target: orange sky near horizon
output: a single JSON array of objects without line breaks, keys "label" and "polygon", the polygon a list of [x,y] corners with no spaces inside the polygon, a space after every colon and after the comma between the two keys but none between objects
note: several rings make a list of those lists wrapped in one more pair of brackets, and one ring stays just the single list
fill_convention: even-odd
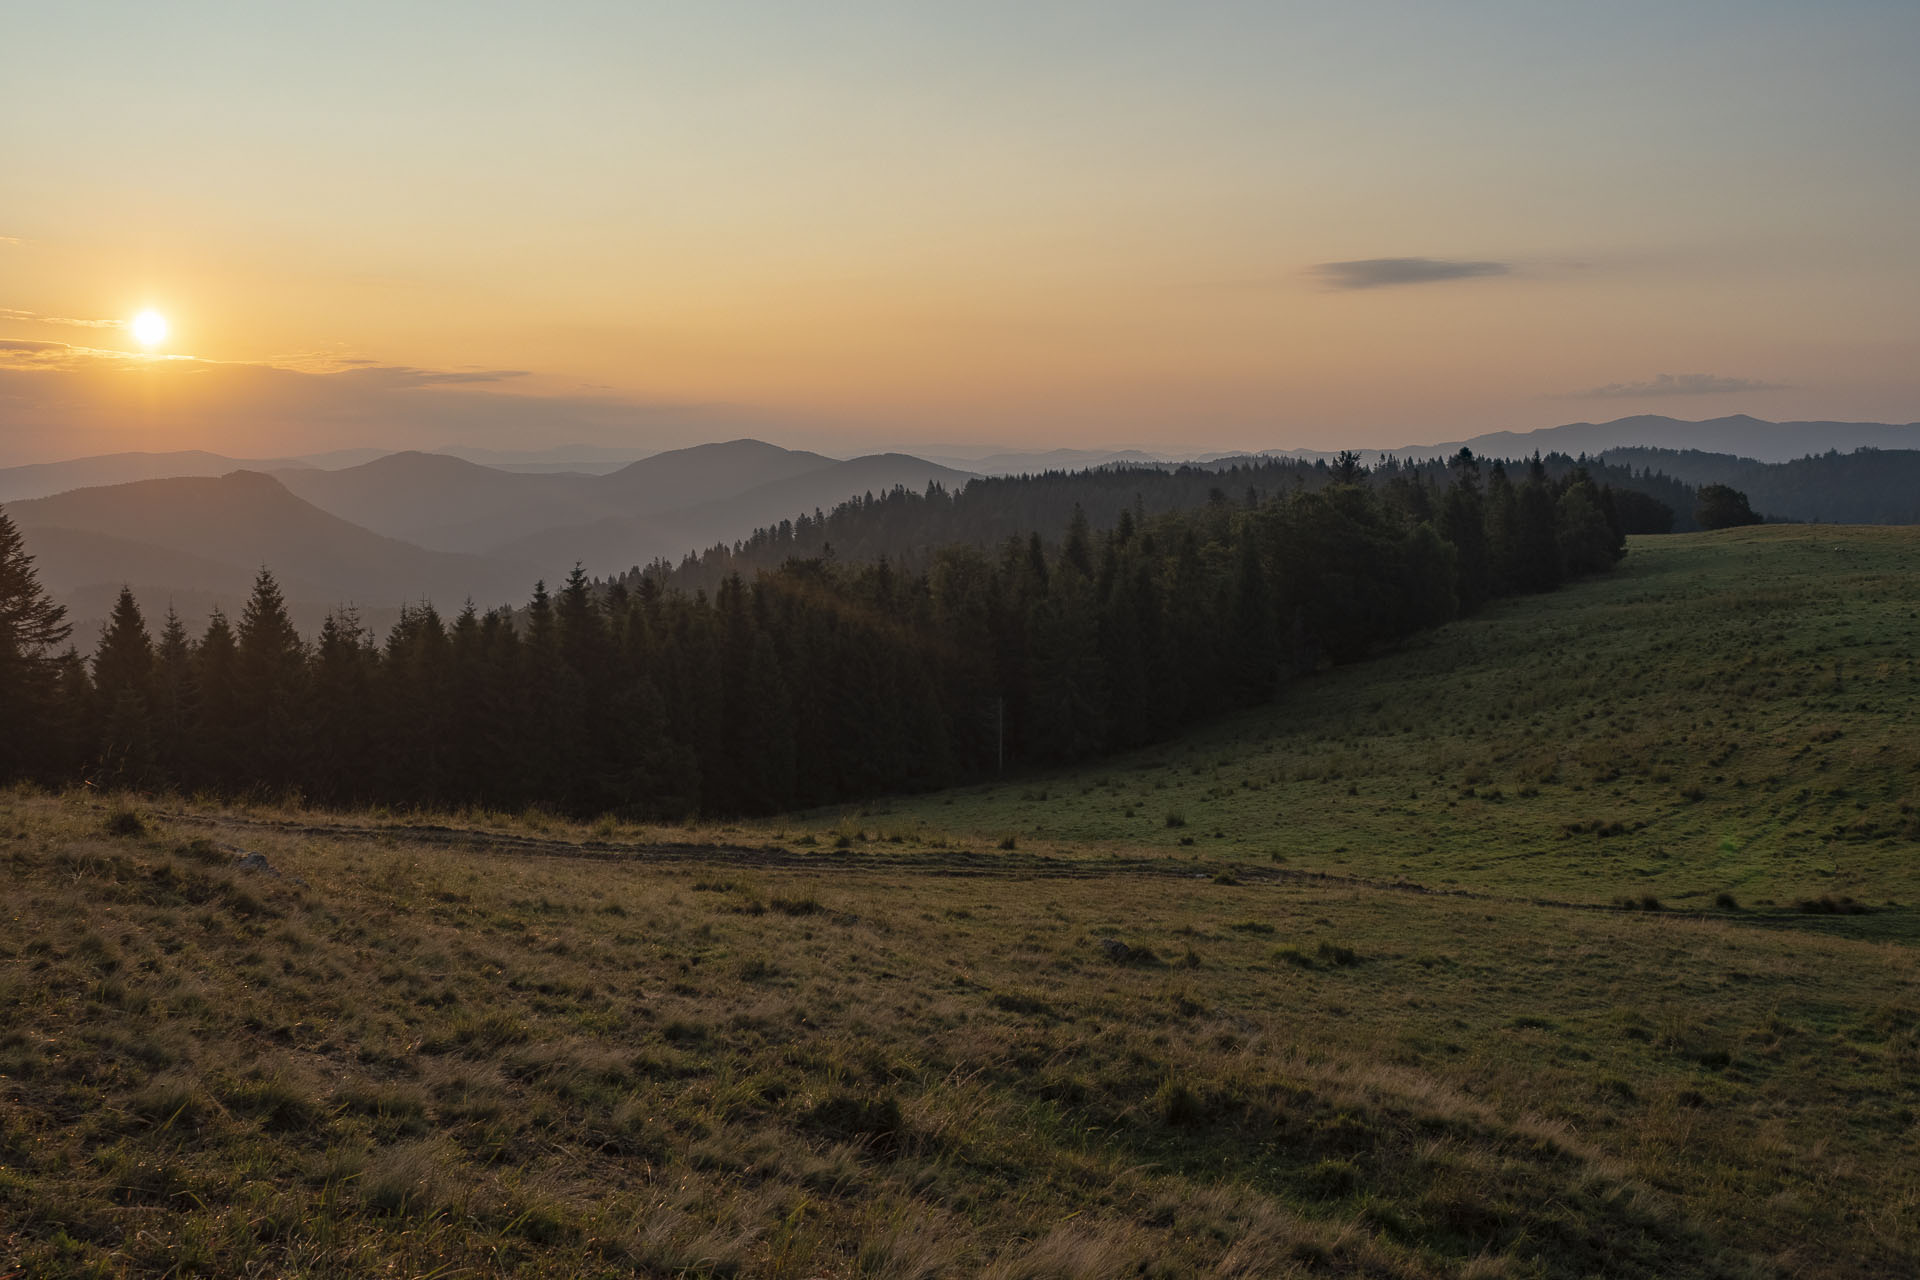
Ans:
[{"label": "orange sky near horizon", "polygon": [[[320,18],[218,4],[157,11],[73,7],[22,15],[0,56],[0,107],[14,124],[0,157],[0,456],[90,447],[204,447],[258,457],[385,442],[338,408],[341,384],[392,391],[393,444],[553,445],[556,418],[607,443],[669,446],[719,416],[791,445],[855,447],[950,442],[1191,449],[1380,446],[1631,414],[1920,419],[1920,216],[1918,14],[1865,0],[1806,15],[1787,5],[1631,5],[1555,15],[1519,3],[1316,5],[825,6],[808,16],[774,6],[562,5],[539,23],[490,9],[357,6]],[[146,306],[169,317],[168,353],[207,363],[153,368],[87,352],[138,350],[125,322]],[[229,365],[286,370],[265,413]],[[468,428],[448,405],[502,401]],[[590,402],[593,421],[546,410]]]}]

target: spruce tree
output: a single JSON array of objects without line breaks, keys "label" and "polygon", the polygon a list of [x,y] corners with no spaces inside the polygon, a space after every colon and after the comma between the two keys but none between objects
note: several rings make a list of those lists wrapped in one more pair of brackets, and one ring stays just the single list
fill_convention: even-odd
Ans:
[{"label": "spruce tree", "polygon": [[1485,502],[1484,516],[1488,565],[1488,582],[1490,594],[1497,597],[1511,595],[1516,591],[1520,567],[1520,557],[1518,545],[1517,496],[1503,464],[1496,461],[1492,467]]},{"label": "spruce tree", "polygon": [[33,746],[48,734],[59,685],[58,662],[52,651],[71,634],[64,608],[54,603],[41,587],[19,533],[4,510],[0,508],[0,725],[8,726],[0,735],[0,780],[34,773],[40,763]]},{"label": "spruce tree", "polygon": [[235,708],[241,740],[246,751],[250,784],[273,792],[296,785],[305,727],[305,648],[287,612],[283,596],[271,572],[263,567],[257,576],[251,596],[242,614],[236,639]]},{"label": "spruce tree", "polygon": [[71,645],[53,661],[52,701],[43,722],[46,734],[41,741],[42,755],[36,772],[46,781],[57,782],[91,777],[88,766],[98,725],[98,718],[86,662]]},{"label": "spruce tree", "polygon": [[105,787],[140,787],[151,783],[155,765],[152,726],[150,720],[154,667],[152,644],[136,600],[128,587],[122,586],[93,658],[92,682],[95,700],[95,721],[99,730],[96,781]]},{"label": "spruce tree", "polygon": [[1232,656],[1231,677],[1235,699],[1241,706],[1257,705],[1272,699],[1278,675],[1278,645],[1268,579],[1255,538],[1243,530],[1238,542],[1226,634]]},{"label": "spruce tree", "polygon": [[198,696],[192,714],[193,734],[185,762],[190,768],[190,786],[224,792],[239,791],[246,783],[242,754],[243,738],[239,715],[236,686],[237,650],[232,630],[223,611],[216,607],[193,654],[192,679]]},{"label": "spruce tree", "polygon": [[1492,578],[1484,503],[1480,487],[1479,463],[1464,446],[1449,462],[1452,481],[1442,505],[1440,532],[1455,547],[1457,572],[1456,593],[1462,613],[1473,613],[1483,606],[1491,594]]},{"label": "spruce tree", "polygon": [[156,768],[156,783],[169,786],[185,785],[191,772],[188,753],[196,699],[192,668],[192,648],[183,624],[174,608],[169,605],[159,641],[155,649],[152,672],[151,726]]},{"label": "spruce tree", "polygon": [[543,581],[538,581],[529,607],[527,637],[519,652],[522,669],[519,679],[525,702],[523,756],[523,782],[529,802],[559,807],[573,770],[571,733],[573,728],[567,721],[568,687],[552,600]]},{"label": "spruce tree", "polygon": [[355,803],[370,800],[376,775],[373,766],[372,691],[377,660],[369,636],[353,608],[331,611],[323,623],[313,659],[307,763],[303,771],[304,786],[315,798],[330,803]]},{"label": "spruce tree", "polygon": [[1514,587],[1518,592],[1531,593],[1550,591],[1559,585],[1563,575],[1559,543],[1557,537],[1556,498],[1538,455],[1531,461],[1529,478],[1518,489],[1516,507],[1516,566]]}]

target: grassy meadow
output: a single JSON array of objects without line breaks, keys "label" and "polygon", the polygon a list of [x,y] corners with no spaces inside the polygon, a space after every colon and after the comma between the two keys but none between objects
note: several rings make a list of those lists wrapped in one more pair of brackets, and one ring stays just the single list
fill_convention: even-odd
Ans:
[{"label": "grassy meadow", "polygon": [[1920,532],[1900,527],[1763,526],[1715,533],[1632,540],[1629,557],[1609,576],[1550,595],[1505,602],[1370,661],[1295,684],[1275,707],[1228,720],[1177,741],[1074,773],[902,800],[873,809],[885,822],[1026,844],[1257,861],[1376,880],[1597,903],[1654,896],[1668,906],[1711,909],[1722,893],[1744,906],[1774,907],[1824,899],[1912,905],[1920,879],[1920,665]]},{"label": "grassy meadow", "polygon": [[1638,541],[1613,577],[1497,610],[1291,689],[1278,705],[1082,771],[762,823],[664,828],[510,815],[331,814],[142,797],[14,792],[0,799],[0,1275],[920,1277],[1864,1277],[1911,1273],[1920,1257],[1920,826],[1916,826],[1920,533],[1801,526]]}]

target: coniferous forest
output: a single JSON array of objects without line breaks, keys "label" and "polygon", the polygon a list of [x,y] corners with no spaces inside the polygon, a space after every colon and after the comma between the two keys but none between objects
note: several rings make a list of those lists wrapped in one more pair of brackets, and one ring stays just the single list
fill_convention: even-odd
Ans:
[{"label": "coniferous forest", "polygon": [[[1404,460],[1385,455],[1371,468],[1360,465],[1359,454],[1347,453],[1333,460],[1246,458],[1208,465],[1099,467],[1091,470],[977,478],[955,491],[932,484],[923,494],[903,489],[853,500],[757,530],[734,543],[714,545],[680,560],[634,567],[618,579],[631,589],[644,576],[683,590],[714,589],[732,572],[746,577],[795,557],[869,561],[884,556],[897,566],[924,570],[937,552],[956,545],[996,546],[1013,536],[1038,532],[1049,544],[1064,536],[1076,513],[1096,529],[1112,529],[1124,511],[1138,524],[1157,514],[1193,509],[1223,498],[1254,506],[1343,483],[1370,486],[1419,519],[1430,519],[1466,460]],[[1700,528],[1692,517],[1697,495],[1693,486],[1652,471],[1553,453],[1514,464],[1479,459],[1474,478],[1499,489],[1510,467],[1560,484],[1579,472],[1608,492],[1618,526],[1627,534],[1686,532]]]},{"label": "coniferous forest", "polygon": [[[1076,501],[1063,536],[1013,535],[985,547],[947,536],[936,550],[854,559],[796,545],[777,565],[730,569],[710,588],[690,582],[702,561],[595,582],[578,569],[551,595],[542,585],[523,609],[444,614],[424,604],[377,642],[348,609],[335,614],[312,643],[294,629],[271,571],[263,568],[246,609],[192,637],[169,609],[154,628],[126,591],[88,658],[36,584],[19,534],[0,516],[0,778],[302,799],[328,805],[539,807],[660,817],[770,812],[1041,768],[1156,741],[1204,717],[1274,699],[1289,680],[1512,595],[1539,592],[1613,565],[1649,499],[1598,485],[1581,467],[1553,475],[1536,459],[1518,480],[1463,453],[1449,468],[1381,475],[1344,456],[1319,485],[1231,496],[1215,482],[1196,506],[1151,511],[1120,499],[1098,529]],[[925,529],[899,528],[896,545],[929,547]],[[898,508],[950,514],[957,500]]]}]

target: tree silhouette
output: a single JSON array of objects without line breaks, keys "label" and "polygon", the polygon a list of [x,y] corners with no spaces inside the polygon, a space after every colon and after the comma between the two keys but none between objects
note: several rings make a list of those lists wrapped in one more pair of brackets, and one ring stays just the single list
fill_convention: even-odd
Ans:
[{"label": "tree silhouette", "polygon": [[104,786],[143,786],[152,780],[155,764],[150,710],[153,690],[154,662],[152,645],[141,611],[130,589],[123,585],[95,653],[91,670],[96,716],[101,727],[97,779]]},{"label": "tree silhouette", "polygon": [[1761,517],[1752,511],[1746,493],[1723,484],[1708,484],[1699,489],[1694,515],[1696,521],[1703,529],[1712,530],[1750,525],[1761,523]]},{"label": "tree silhouette", "polygon": [[59,686],[58,660],[51,653],[71,634],[63,606],[56,605],[41,587],[18,530],[4,510],[0,508],[0,724],[11,727],[0,734],[0,779],[22,776],[46,765],[45,753],[33,751],[36,725],[44,732],[53,709]]},{"label": "tree silhouette", "polygon": [[[524,611],[465,609],[449,624],[430,603],[407,607],[378,647],[350,609],[331,614],[311,647],[299,638],[272,573],[262,570],[236,630],[217,611],[195,645],[172,610],[155,649],[131,593],[122,593],[89,668],[75,653],[53,654],[64,623],[34,584],[10,525],[0,529],[15,618],[39,619],[35,647],[9,639],[0,694],[26,709],[28,733],[0,735],[13,775],[167,785],[228,795],[303,793],[326,804],[465,805],[675,818],[841,802],[1023,770],[1161,740],[1204,716],[1273,699],[1297,672],[1346,661],[1512,591],[1549,589],[1567,575],[1603,571],[1623,548],[1619,496],[1571,460],[1534,459],[1521,486],[1466,455],[1444,462],[1253,469],[1261,483],[1224,483],[1216,471],[1169,476],[1161,493],[1191,496],[1191,506],[1154,509],[1143,476],[1040,477],[1035,485],[884,495],[774,526],[754,547],[716,548],[683,564],[597,583],[577,566],[555,596],[538,583]],[[969,511],[999,530],[1031,499],[1058,518],[979,542],[949,536]],[[860,559],[826,555],[826,533],[879,541],[887,553]],[[22,702],[29,665],[39,694]]]}]

